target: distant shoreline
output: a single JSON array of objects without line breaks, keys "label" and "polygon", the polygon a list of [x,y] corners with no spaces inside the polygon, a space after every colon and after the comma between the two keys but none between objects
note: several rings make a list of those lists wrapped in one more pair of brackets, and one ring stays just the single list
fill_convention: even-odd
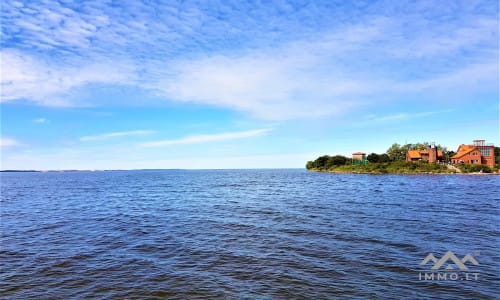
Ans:
[{"label": "distant shoreline", "polygon": [[234,170],[304,170],[304,167],[300,168],[296,167],[297,168],[222,168],[214,169],[216,168],[210,169],[182,169],[176,168],[154,169],[85,169],[51,170],[0,170],[0,173],[10,173],[8,172],[17,173],[28,173],[30,172],[43,173],[52,172],[50,173],[77,172],[109,172],[132,171],[194,171],[203,170],[208,171],[221,170],[225,170],[229,171]]},{"label": "distant shoreline", "polygon": [[[306,171],[318,173],[347,174],[355,174],[378,175],[500,175],[500,172],[483,173],[479,172],[462,173],[456,172],[427,172],[423,171],[419,172],[385,172],[353,170],[348,171],[346,170],[334,170],[306,169]],[[304,170],[301,168],[278,168],[266,169],[261,169],[141,169],[119,170],[0,170],[0,173],[59,173],[82,172],[106,172],[129,171],[185,171],[208,170],[285,170],[289,169]]]},{"label": "distant shoreline", "polygon": [[33,170],[0,170],[0,172],[15,172],[20,173],[35,172],[41,172],[43,171]]}]

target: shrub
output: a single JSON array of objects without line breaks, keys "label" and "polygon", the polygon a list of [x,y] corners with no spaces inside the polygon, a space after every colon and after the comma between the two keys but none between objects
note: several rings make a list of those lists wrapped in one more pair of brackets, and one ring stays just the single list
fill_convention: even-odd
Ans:
[{"label": "shrub", "polygon": [[491,173],[492,171],[492,169],[486,165],[478,164],[462,164],[457,167],[464,173],[473,173],[478,172],[487,173]]}]

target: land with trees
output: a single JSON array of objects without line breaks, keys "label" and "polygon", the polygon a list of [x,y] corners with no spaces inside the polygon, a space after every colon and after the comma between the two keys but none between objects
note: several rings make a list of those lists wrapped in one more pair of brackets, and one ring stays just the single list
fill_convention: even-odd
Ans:
[{"label": "land with trees", "polygon": [[487,173],[485,174],[499,173],[500,165],[500,147],[495,147],[495,166],[491,167],[484,165],[473,165],[465,164],[449,165],[450,159],[456,153],[441,145],[435,145],[437,149],[442,151],[443,155],[442,162],[438,163],[429,163],[424,161],[410,162],[406,162],[406,154],[408,150],[415,149],[420,150],[429,148],[431,144],[424,141],[424,143],[408,144],[402,145],[395,143],[389,147],[385,153],[371,153],[367,155],[367,164],[354,164],[351,158],[341,155],[323,155],[312,161],[308,161],[306,165],[306,169],[312,171],[343,173],[393,174],[425,174],[448,173]]}]

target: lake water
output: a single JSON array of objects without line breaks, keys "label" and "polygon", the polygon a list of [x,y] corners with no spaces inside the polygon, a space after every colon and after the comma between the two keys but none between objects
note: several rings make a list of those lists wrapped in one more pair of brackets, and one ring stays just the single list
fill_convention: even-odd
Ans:
[{"label": "lake water", "polygon": [[[337,299],[498,299],[500,262],[499,213],[500,176],[419,175],[362,175],[311,173],[304,170],[176,170],[154,171],[1,173],[1,246],[0,253],[1,281],[0,298],[5,299]],[[466,271],[449,261],[439,268],[441,280],[420,277],[434,265],[432,261],[421,267],[420,262],[431,252],[438,260],[451,250],[459,260],[470,253],[479,265],[466,261]]]}]

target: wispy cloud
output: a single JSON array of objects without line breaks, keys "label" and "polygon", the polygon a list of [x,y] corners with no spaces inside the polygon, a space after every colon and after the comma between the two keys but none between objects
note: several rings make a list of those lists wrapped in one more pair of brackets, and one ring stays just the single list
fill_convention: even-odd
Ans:
[{"label": "wispy cloud", "polygon": [[45,118],[35,118],[37,119],[33,119],[32,122],[37,123],[45,123],[49,121]]},{"label": "wispy cloud", "polygon": [[[150,2],[131,1],[122,6],[96,1],[74,4],[66,1],[28,2],[5,1],[3,9],[2,101],[28,100],[43,105],[61,106],[90,105],[106,105],[110,100],[94,97],[81,104],[79,91],[98,85],[110,85],[118,89],[124,86],[154,91],[167,101],[192,102],[233,109],[264,119],[289,119],[332,115],[343,113],[361,105],[374,105],[374,99],[390,93],[426,93],[446,88],[466,92],[485,87],[491,90],[498,88],[494,74],[498,72],[498,6],[486,1],[471,5],[456,3],[453,7],[453,18],[441,21],[451,13],[449,5],[437,5],[432,1],[387,3],[383,1],[360,6],[319,3],[300,5],[288,2],[274,5],[255,4],[244,2],[234,5],[221,1],[211,5],[168,2]],[[463,80],[474,77],[474,85],[462,85]],[[392,101],[405,101],[400,97],[393,97]],[[143,101],[132,97],[128,101]]]},{"label": "wispy cloud", "polygon": [[369,122],[377,122],[394,121],[398,121],[407,119],[418,118],[435,115],[440,114],[448,113],[452,111],[450,108],[449,110],[431,111],[424,112],[408,113],[403,113],[395,114],[384,116],[370,116],[368,119]]},{"label": "wispy cloud", "polygon": [[367,121],[369,124],[373,124],[373,122],[383,122],[398,121],[412,119],[417,118],[421,118],[430,116],[435,115],[448,113],[453,111],[453,109],[445,109],[443,110],[430,111],[416,112],[405,112],[394,114],[383,116],[381,116],[371,115],[367,117]]},{"label": "wispy cloud", "polygon": [[1,137],[0,138],[0,146],[1,148],[5,148],[17,146],[21,145],[22,144],[18,141],[12,138],[7,137],[3,136]]},{"label": "wispy cloud", "polygon": [[154,133],[154,131],[148,130],[134,130],[132,131],[114,132],[96,135],[90,136],[86,136],[80,137],[79,141],[96,141],[105,140],[113,138],[131,136],[135,136],[148,135]]},{"label": "wispy cloud", "polygon": [[250,53],[236,58],[221,56],[210,57],[192,61],[182,61],[174,64],[171,68],[176,74],[162,79],[150,87],[159,90],[161,95],[179,101],[200,103],[229,108],[248,113],[255,117],[274,120],[322,116],[344,111],[358,104],[357,99],[371,89],[371,84],[359,79],[343,77],[333,72],[328,74],[315,70],[321,63],[321,57],[313,56],[289,50],[282,49],[269,53]]},{"label": "wispy cloud", "polygon": [[193,144],[202,143],[223,141],[237,139],[248,138],[260,136],[265,134],[271,131],[273,129],[256,129],[258,130],[253,130],[234,132],[214,134],[198,135],[189,136],[177,139],[155,141],[140,144],[143,147],[158,147],[176,145]]},{"label": "wispy cloud", "polygon": [[51,106],[73,106],[79,103],[75,103],[75,99],[71,92],[75,93],[75,89],[90,84],[123,84],[131,81],[133,74],[133,65],[125,63],[115,63],[111,64],[108,60],[100,62],[84,63],[81,58],[74,59],[70,62],[56,63],[49,64],[40,60],[40,58],[31,54],[27,54],[15,49],[4,49],[0,52],[2,73],[1,84],[1,101],[4,102],[22,99],[27,99],[42,105]]}]

